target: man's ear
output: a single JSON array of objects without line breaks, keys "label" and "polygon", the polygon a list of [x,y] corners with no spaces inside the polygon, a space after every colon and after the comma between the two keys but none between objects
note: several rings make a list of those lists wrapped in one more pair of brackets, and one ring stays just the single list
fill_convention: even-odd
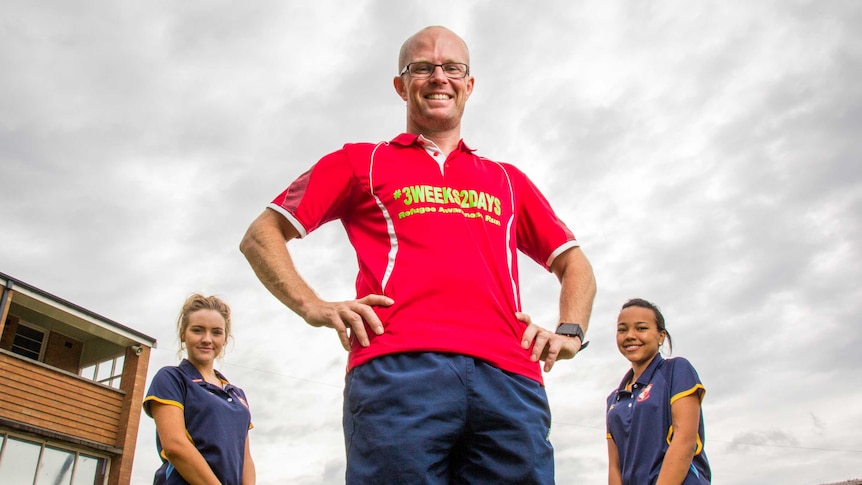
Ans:
[{"label": "man's ear", "polygon": [[400,76],[398,76],[393,79],[393,84],[396,91],[401,98],[405,101],[407,100],[407,96],[406,87],[403,78]]}]

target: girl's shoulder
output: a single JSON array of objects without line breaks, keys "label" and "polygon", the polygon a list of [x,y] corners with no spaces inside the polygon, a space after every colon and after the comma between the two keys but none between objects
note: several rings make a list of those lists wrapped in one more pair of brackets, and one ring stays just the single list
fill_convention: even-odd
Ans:
[{"label": "girl's shoulder", "polygon": [[697,371],[688,359],[682,357],[666,358],[661,364],[658,370],[663,375],[665,380],[673,387],[685,387],[691,385],[702,385]]},{"label": "girl's shoulder", "polygon": [[200,373],[187,361],[185,360],[178,365],[171,365],[160,368],[154,376],[153,381],[165,379],[180,381],[193,381],[201,378]]},{"label": "girl's shoulder", "polygon": [[163,366],[156,372],[155,376],[164,375],[175,375],[180,373],[179,367],[174,365],[170,365],[168,366]]},{"label": "girl's shoulder", "polygon": [[185,380],[184,374],[178,366],[164,366],[157,371],[153,377],[152,382],[155,383],[169,381],[181,381]]},{"label": "girl's shoulder", "polygon": [[670,357],[664,358],[663,364],[672,367],[677,366],[681,366],[694,367],[691,363],[687,358],[680,356]]},{"label": "girl's shoulder", "polygon": [[669,382],[673,380],[674,375],[681,374],[686,374],[697,375],[697,371],[688,359],[678,356],[674,357],[664,358],[659,364],[657,369],[665,378]]}]

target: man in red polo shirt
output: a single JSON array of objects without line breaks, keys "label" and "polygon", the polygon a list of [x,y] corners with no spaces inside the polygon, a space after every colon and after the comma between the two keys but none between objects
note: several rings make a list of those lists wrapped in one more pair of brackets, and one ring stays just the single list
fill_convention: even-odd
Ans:
[{"label": "man in red polo shirt", "polygon": [[[347,458],[347,484],[554,483],[553,449],[548,440],[550,417],[539,361],[548,372],[557,360],[573,358],[582,347],[595,292],[593,272],[572,232],[560,221],[536,186],[516,167],[477,156],[461,139],[460,128],[464,107],[474,87],[467,46],[461,38],[443,27],[426,27],[403,44],[394,88],[407,105],[406,132],[385,143],[348,144],[321,159],[277,196],[250,226],[240,248],[267,290],[312,326],[334,328],[349,354],[343,420]],[[296,271],[285,242],[301,238],[335,218],[344,225],[359,262],[355,301],[323,302]],[[561,282],[559,327],[555,334],[531,322],[520,306],[517,254],[519,250],[556,275]]]}]

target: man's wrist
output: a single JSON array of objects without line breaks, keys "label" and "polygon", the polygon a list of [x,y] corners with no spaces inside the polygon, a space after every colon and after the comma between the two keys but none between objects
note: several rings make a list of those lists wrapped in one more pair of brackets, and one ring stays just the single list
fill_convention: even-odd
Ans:
[{"label": "man's wrist", "polygon": [[584,333],[582,328],[580,324],[576,323],[568,323],[564,322],[560,323],[555,333],[559,335],[570,337],[576,337],[580,340],[581,344],[579,351],[584,349],[588,346],[589,342],[584,340]]}]

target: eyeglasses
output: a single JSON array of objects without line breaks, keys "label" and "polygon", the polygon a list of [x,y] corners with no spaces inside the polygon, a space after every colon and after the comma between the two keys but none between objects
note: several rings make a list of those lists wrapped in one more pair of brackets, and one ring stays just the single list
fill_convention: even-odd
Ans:
[{"label": "eyeglasses", "polygon": [[406,65],[399,75],[402,76],[406,73],[409,73],[411,77],[419,79],[431,78],[437,66],[441,67],[442,71],[447,78],[454,79],[461,79],[466,77],[469,73],[469,68],[468,64],[452,62],[440,64],[435,64],[428,62],[414,62]]}]

